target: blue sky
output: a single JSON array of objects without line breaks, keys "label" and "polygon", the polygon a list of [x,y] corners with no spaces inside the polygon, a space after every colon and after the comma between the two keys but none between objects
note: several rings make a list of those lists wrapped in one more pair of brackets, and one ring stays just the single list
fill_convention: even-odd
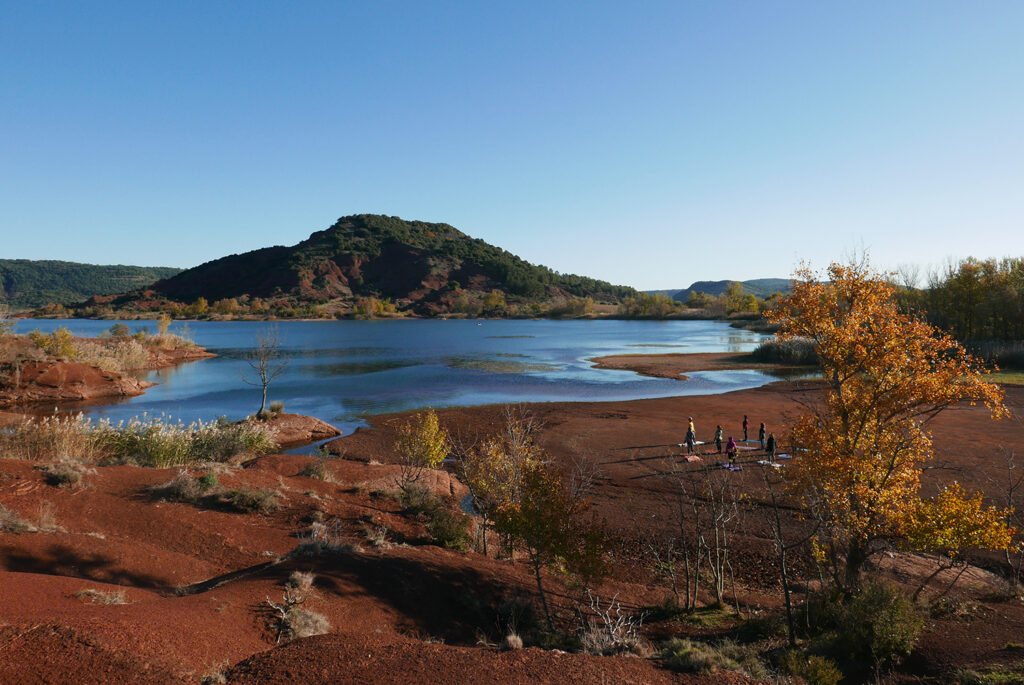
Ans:
[{"label": "blue sky", "polygon": [[1024,243],[1024,2],[713,2],[698,2],[29,2],[0,4],[0,257],[184,266],[273,244],[294,244],[343,215],[366,212],[445,222],[540,264],[644,288],[684,287],[694,280],[786,276],[801,259],[820,266],[864,246],[878,266],[937,263],[947,257],[1023,255]]}]

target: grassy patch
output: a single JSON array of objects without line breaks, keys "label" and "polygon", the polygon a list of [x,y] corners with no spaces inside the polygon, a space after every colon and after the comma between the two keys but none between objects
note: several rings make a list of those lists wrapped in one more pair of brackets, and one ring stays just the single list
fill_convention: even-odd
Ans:
[{"label": "grassy patch", "polygon": [[1024,371],[1016,371],[1002,370],[991,374],[986,378],[988,380],[1002,384],[1024,385]]},{"label": "grassy patch", "polygon": [[978,669],[962,669],[956,673],[956,682],[962,685],[1014,685],[1024,682],[1024,666],[1020,665],[1013,666],[993,665]]},{"label": "grassy patch", "polygon": [[246,422],[232,423],[222,419],[211,422],[198,421],[187,425],[162,418],[137,418],[114,425],[107,421],[94,422],[80,415],[69,417],[49,417],[39,420],[26,419],[0,431],[0,453],[9,458],[41,462],[77,461],[83,463],[127,463],[160,468],[204,462],[224,462],[243,454],[261,455],[276,449],[272,429],[262,424]]}]

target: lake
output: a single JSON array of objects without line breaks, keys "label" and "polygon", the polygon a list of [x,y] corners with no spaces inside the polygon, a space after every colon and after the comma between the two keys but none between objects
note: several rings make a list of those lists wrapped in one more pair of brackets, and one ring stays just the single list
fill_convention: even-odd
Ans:
[{"label": "lake", "polygon": [[[419,408],[544,401],[605,401],[717,393],[757,387],[775,379],[757,370],[700,372],[683,381],[643,377],[629,371],[593,369],[586,359],[610,354],[692,352],[744,352],[753,349],[763,336],[713,321],[529,320],[379,320],[371,321],[173,322],[170,331],[188,336],[219,357],[143,374],[144,379],[158,383],[142,396],[81,407],[89,416],[116,421],[143,414],[166,415],[188,422],[197,419],[210,420],[222,415],[234,420],[258,410],[261,390],[245,383],[256,378],[246,359],[260,334],[276,325],[287,368],[270,386],[269,399],[284,401],[287,411],[313,415],[347,432],[365,423],[364,416]],[[20,320],[15,332],[25,333],[35,328],[47,332],[64,325],[78,336],[98,336],[117,322],[85,320]],[[124,321],[130,328],[155,331],[155,322]]]}]

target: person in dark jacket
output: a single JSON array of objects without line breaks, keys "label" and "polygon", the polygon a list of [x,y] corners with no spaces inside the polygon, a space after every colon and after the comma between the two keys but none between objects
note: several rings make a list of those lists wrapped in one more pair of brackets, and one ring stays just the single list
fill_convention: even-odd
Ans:
[{"label": "person in dark jacket", "polygon": [[775,462],[776,451],[777,447],[777,442],[774,433],[770,433],[767,439],[767,445],[766,449],[769,461],[773,463]]},{"label": "person in dark jacket", "polygon": [[758,438],[760,444],[760,448],[763,450],[765,447],[766,430],[766,426],[764,422],[760,423]]},{"label": "person in dark jacket", "polygon": [[715,434],[714,439],[716,445],[717,453],[721,455],[723,446],[722,444],[723,440],[723,430],[721,425],[717,425]]}]

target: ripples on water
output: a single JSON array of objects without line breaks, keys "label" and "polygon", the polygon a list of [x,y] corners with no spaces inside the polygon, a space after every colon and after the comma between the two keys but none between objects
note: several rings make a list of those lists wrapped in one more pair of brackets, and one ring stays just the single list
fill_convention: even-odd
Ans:
[{"label": "ripples on water", "polygon": [[[743,352],[751,350],[763,336],[710,321],[521,321],[399,320],[395,321],[253,322],[188,322],[188,331],[196,342],[220,356],[148,373],[143,377],[158,384],[139,397],[84,408],[91,415],[119,420],[147,412],[151,415],[165,413],[184,420],[244,417],[259,408],[259,390],[243,382],[253,374],[245,359],[260,334],[270,326],[277,326],[287,370],[270,385],[269,399],[285,401],[286,411],[314,415],[348,432],[364,422],[363,416],[426,407],[459,406],[503,402],[622,400],[692,394],[710,394],[760,386],[774,378],[760,371],[719,371],[690,374],[688,381],[647,378],[628,372],[592,368],[587,358],[612,354],[674,352]],[[80,336],[96,336],[109,329],[115,321],[62,320],[22,320],[16,330],[23,333],[36,328],[47,332],[64,325]],[[129,328],[155,330],[154,322],[126,321]],[[170,332],[181,332],[185,324],[174,322]]]}]

